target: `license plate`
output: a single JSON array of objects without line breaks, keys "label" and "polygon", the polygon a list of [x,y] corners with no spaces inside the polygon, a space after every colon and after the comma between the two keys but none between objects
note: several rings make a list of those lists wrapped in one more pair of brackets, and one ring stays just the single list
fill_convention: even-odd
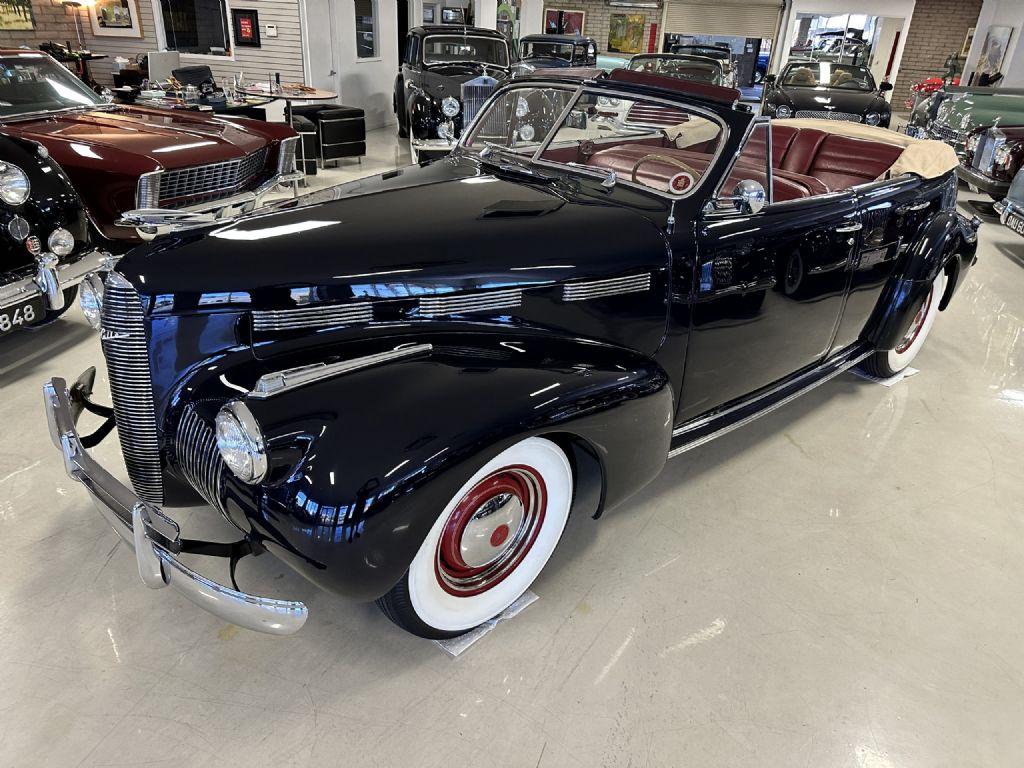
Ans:
[{"label": "license plate", "polygon": [[1005,223],[1011,229],[1019,234],[1024,235],[1024,217],[1012,213],[1008,215]]},{"label": "license plate", "polygon": [[40,322],[45,314],[43,299],[39,296],[21,303],[0,308],[0,335]]}]

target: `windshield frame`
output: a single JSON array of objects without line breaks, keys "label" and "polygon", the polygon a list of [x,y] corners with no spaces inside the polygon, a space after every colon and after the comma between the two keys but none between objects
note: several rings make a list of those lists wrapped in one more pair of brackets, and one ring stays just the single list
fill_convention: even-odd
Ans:
[{"label": "windshield frame", "polygon": [[[461,35],[454,33],[434,33],[424,36],[420,44],[420,63],[426,67],[440,66],[456,64],[478,64],[506,69],[510,67],[512,61],[507,40],[500,38],[481,35]],[[440,38],[456,40],[483,40],[503,46],[505,53],[505,63],[502,64],[474,59],[461,59],[442,61],[428,61],[426,49],[428,41],[434,38]]]},{"label": "windshield frame", "polygon": [[35,60],[55,68],[55,74],[59,73],[60,81],[67,84],[69,89],[77,90],[81,94],[90,98],[91,102],[58,107],[37,109],[32,105],[23,105],[27,108],[21,112],[0,113],[0,123],[10,120],[28,116],[63,112],[81,109],[99,109],[109,105],[104,100],[87,86],[69,70],[46,53],[37,51],[27,51],[23,53],[6,54],[0,58],[0,67],[7,68],[18,61]]},{"label": "windshield frame", "polygon": [[[840,92],[859,93],[872,93],[879,89],[869,68],[859,65],[843,64],[838,62],[820,61],[807,61],[805,62],[796,62],[788,64],[779,77],[779,87],[786,88],[825,88]],[[868,88],[848,88],[823,84],[819,80],[818,84],[814,85],[787,82],[787,78],[790,71],[797,68],[806,68],[811,69],[818,68],[818,75],[820,75],[822,66],[841,68],[845,70],[854,69],[862,70],[867,75]]]},{"label": "windshield frame", "polygon": [[722,60],[710,57],[691,54],[644,53],[638,54],[630,59],[626,68],[633,71],[644,71],[633,66],[634,62],[641,62],[649,60],[657,60],[687,62],[699,67],[705,67],[710,71],[714,71],[715,79],[723,82],[714,83],[710,81],[696,80],[680,77],[659,70],[653,74],[681,79],[720,85],[724,83],[725,72]]},{"label": "windshield frame", "polygon": [[541,40],[537,41],[532,40],[520,41],[523,48],[528,45],[540,45],[551,46],[559,49],[568,51],[568,58],[562,55],[551,53],[552,54],[532,53],[528,56],[523,49],[520,52],[520,58],[524,60],[536,58],[545,59],[555,59],[571,62],[575,60],[579,47],[576,43],[562,41],[558,42]]},{"label": "windshield frame", "polygon": [[468,147],[465,143],[472,132],[469,128],[486,113],[501,95],[513,90],[528,88],[551,88],[571,92],[570,100],[554,122],[553,126],[539,143],[533,153],[514,153],[526,164],[543,168],[551,168],[566,173],[585,176],[601,181],[608,178],[607,170],[571,163],[563,163],[542,159],[541,155],[547,151],[554,138],[580,100],[587,94],[635,101],[644,100],[686,110],[715,122],[720,128],[718,145],[708,164],[708,170],[693,187],[679,194],[663,191],[617,176],[616,183],[660,198],[675,201],[690,197],[710,183],[711,170],[715,168],[722,157],[730,137],[730,125],[721,115],[710,109],[688,102],[611,88],[597,88],[581,83],[577,86],[555,81],[527,80],[496,89],[477,113],[472,124],[465,128],[456,146],[460,152],[478,159],[484,147]]}]

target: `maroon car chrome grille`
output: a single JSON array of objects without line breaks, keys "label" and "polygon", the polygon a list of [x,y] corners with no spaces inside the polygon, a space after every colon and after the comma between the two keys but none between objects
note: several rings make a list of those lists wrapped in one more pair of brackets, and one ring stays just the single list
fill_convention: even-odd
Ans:
[{"label": "maroon car chrome grille", "polygon": [[103,352],[106,360],[118,434],[128,474],[136,493],[146,501],[159,504],[163,501],[162,475],[145,328],[142,306],[135,288],[117,272],[111,272],[106,280],[101,320]]},{"label": "maroon car chrome grille", "polygon": [[667,127],[674,126],[686,121],[688,117],[687,113],[682,110],[637,101],[629,110],[626,117],[626,123]]},{"label": "maroon car chrome grille", "polygon": [[198,203],[197,197],[204,201],[226,196],[237,192],[246,184],[251,181],[265,168],[268,151],[266,147],[256,152],[239,159],[206,165],[165,171],[160,177],[159,198],[160,206],[173,208]]}]

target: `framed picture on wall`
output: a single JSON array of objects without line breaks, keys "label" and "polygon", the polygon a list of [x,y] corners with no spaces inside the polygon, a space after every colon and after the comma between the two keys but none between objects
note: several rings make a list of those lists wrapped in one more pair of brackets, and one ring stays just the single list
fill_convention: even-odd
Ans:
[{"label": "framed picture on wall", "polygon": [[608,51],[627,53],[641,53],[644,49],[644,37],[645,18],[644,14],[611,14],[610,19],[610,27],[608,45]]},{"label": "framed picture on wall", "polygon": [[1012,27],[992,25],[988,29],[982,52],[976,69],[979,74],[991,75],[1000,72],[1013,29]]},{"label": "framed picture on wall", "polygon": [[31,0],[1,0],[0,5],[0,31],[21,31],[32,30],[36,27],[31,4]]},{"label": "framed picture on wall", "polygon": [[232,9],[232,16],[235,45],[245,47],[261,47],[260,28],[257,10],[245,9]]},{"label": "framed picture on wall", "polygon": [[971,47],[976,33],[976,27],[972,27],[968,29],[960,54],[960,58],[966,59],[966,58]]},{"label": "framed picture on wall", "polygon": [[93,35],[103,37],[126,37],[139,38],[143,37],[141,22],[136,0],[98,0],[88,8]]},{"label": "framed picture on wall", "polygon": [[585,16],[585,11],[554,9],[547,9],[545,13],[544,32],[548,34],[558,34],[583,35]]}]

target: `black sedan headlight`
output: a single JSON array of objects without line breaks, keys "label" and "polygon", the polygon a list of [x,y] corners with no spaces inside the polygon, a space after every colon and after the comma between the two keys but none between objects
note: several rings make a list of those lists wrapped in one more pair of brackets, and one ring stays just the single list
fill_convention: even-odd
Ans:
[{"label": "black sedan headlight", "polygon": [[240,480],[248,484],[259,483],[266,475],[268,467],[267,455],[263,435],[256,420],[246,405],[240,401],[232,401],[221,408],[215,419],[216,433],[216,443],[222,458],[230,471]]},{"label": "black sedan headlight", "polygon": [[441,108],[442,112],[447,118],[451,119],[458,115],[460,110],[460,105],[458,100],[453,97],[449,96],[443,99],[441,103]]},{"label": "black sedan headlight", "polygon": [[31,185],[28,177],[20,167],[9,163],[0,163],[0,200],[10,205],[21,205],[28,199],[31,193]]}]

